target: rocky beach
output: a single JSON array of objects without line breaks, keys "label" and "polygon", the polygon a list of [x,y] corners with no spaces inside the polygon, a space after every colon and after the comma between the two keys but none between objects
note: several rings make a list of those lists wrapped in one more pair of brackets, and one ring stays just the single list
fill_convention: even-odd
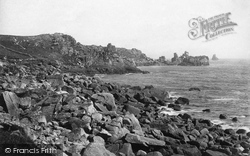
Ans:
[{"label": "rocky beach", "polygon": [[40,151],[35,155],[47,155],[80,156],[128,156],[232,156],[249,155],[250,141],[250,133],[243,129],[239,129],[236,131],[232,129],[222,129],[222,127],[214,124],[209,120],[205,119],[195,118],[187,113],[181,113],[177,115],[170,114],[171,110],[181,111],[183,105],[189,105],[189,100],[181,97],[177,99],[170,98],[167,90],[155,88],[154,86],[139,86],[121,85],[117,83],[110,83],[104,82],[99,76],[90,76],[81,72],[73,71],[75,72],[63,71],[60,64],[53,63],[39,60],[11,61],[5,59],[1,61],[0,71],[1,75],[0,101],[0,134],[1,154],[12,155],[4,153],[5,146],[9,146],[19,148],[35,148],[40,149],[45,147],[53,149],[54,153],[44,153]]}]

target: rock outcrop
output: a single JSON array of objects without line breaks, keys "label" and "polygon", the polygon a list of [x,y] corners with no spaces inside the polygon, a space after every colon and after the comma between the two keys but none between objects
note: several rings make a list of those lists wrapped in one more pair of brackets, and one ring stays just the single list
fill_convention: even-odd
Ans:
[{"label": "rock outcrop", "polygon": [[172,63],[172,64],[184,66],[205,66],[209,65],[209,60],[208,56],[189,56],[189,53],[187,52],[185,52],[182,56],[178,57],[179,56],[175,53],[174,52],[174,57],[171,59]]},{"label": "rock outcrop", "polygon": [[144,55],[140,50],[134,49],[129,50],[124,48],[117,48],[113,45],[109,43],[106,47],[91,45],[83,45],[77,41],[71,36],[59,33],[53,34],[46,34],[35,36],[18,36],[0,35],[0,58],[6,57],[9,59],[29,59],[34,60],[41,59],[48,60],[59,63],[63,65],[67,66],[68,70],[84,70],[89,73],[117,73],[121,74],[126,73],[133,73],[142,72],[135,66],[147,64],[151,59]]},{"label": "rock outcrop", "polygon": [[212,57],[212,60],[219,60],[216,55],[215,53]]}]

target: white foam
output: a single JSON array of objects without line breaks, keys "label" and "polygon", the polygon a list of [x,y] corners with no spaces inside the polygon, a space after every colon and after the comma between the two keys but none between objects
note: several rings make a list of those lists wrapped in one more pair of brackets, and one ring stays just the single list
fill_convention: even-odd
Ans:
[{"label": "white foam", "polygon": [[240,125],[237,123],[231,123],[229,124],[224,121],[220,120],[212,120],[211,122],[214,124],[219,125],[223,128],[221,129],[232,129],[236,130],[240,129],[244,129],[248,132],[250,132],[250,128],[242,125]]},{"label": "white foam", "polygon": [[246,118],[246,116],[244,115],[240,115],[242,116],[231,116],[231,118],[235,117],[240,118]]},{"label": "white foam", "polygon": [[239,99],[231,98],[219,98],[217,99],[212,99],[215,101],[226,101],[237,100]]},{"label": "white foam", "polygon": [[126,73],[125,76],[127,76],[132,74],[134,73]]},{"label": "white foam", "polygon": [[160,114],[171,115],[179,115],[179,114],[187,112],[188,111],[183,110],[179,111],[175,111],[171,108],[168,108],[168,106],[161,106],[157,108],[160,110]]},{"label": "white foam", "polygon": [[197,113],[202,112],[202,110],[192,109],[188,109],[188,112],[196,112]]},{"label": "white foam", "polygon": [[214,124],[218,125],[225,124],[225,122],[221,120],[212,120],[211,122]]}]

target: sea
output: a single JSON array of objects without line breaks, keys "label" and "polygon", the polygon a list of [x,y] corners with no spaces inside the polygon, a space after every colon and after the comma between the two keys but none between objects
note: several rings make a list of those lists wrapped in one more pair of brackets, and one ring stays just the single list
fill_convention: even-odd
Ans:
[{"label": "sea", "polygon": [[[142,70],[151,72],[148,74],[133,74],[131,73],[123,75],[101,75],[102,79],[107,82],[117,82],[117,83],[135,86],[141,86],[152,85],[159,88],[165,89],[169,92],[171,97],[176,98],[181,97],[185,97],[190,100],[190,104],[184,106],[182,112],[173,112],[173,114],[183,113],[187,113],[197,118],[209,119],[215,124],[221,125],[225,129],[229,128],[238,129],[245,129],[250,132],[250,60],[245,59],[221,59],[216,61],[211,60],[209,66],[140,66],[139,68]],[[222,120],[219,118],[219,114],[226,114],[229,118]],[[200,91],[188,91],[191,87],[196,87],[200,89]],[[238,117],[238,122],[233,122],[231,118]],[[210,113],[203,112],[204,109],[211,109]]]}]

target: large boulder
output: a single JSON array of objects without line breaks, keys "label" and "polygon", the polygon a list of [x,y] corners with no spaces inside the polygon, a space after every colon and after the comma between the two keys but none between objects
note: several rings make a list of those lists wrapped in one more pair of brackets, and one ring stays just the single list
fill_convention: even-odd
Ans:
[{"label": "large boulder", "polygon": [[183,97],[179,97],[175,102],[175,104],[185,104],[189,105],[189,99]]},{"label": "large boulder", "polygon": [[114,96],[110,93],[96,93],[98,94],[93,94],[92,97],[95,101],[95,102],[99,102],[105,106],[109,111],[116,111],[117,107],[115,103],[115,101]]},{"label": "large boulder", "polygon": [[88,144],[86,148],[82,154],[82,156],[116,156],[115,154],[110,152],[110,151],[105,148],[105,141],[100,137],[95,137],[94,140],[94,142],[92,142],[89,144]]},{"label": "large boulder", "polygon": [[18,108],[20,103],[20,99],[19,98],[15,93],[6,91],[4,92],[3,92],[0,98],[0,106],[2,106],[5,111],[6,112],[10,114],[12,116],[19,117],[19,113]]}]

